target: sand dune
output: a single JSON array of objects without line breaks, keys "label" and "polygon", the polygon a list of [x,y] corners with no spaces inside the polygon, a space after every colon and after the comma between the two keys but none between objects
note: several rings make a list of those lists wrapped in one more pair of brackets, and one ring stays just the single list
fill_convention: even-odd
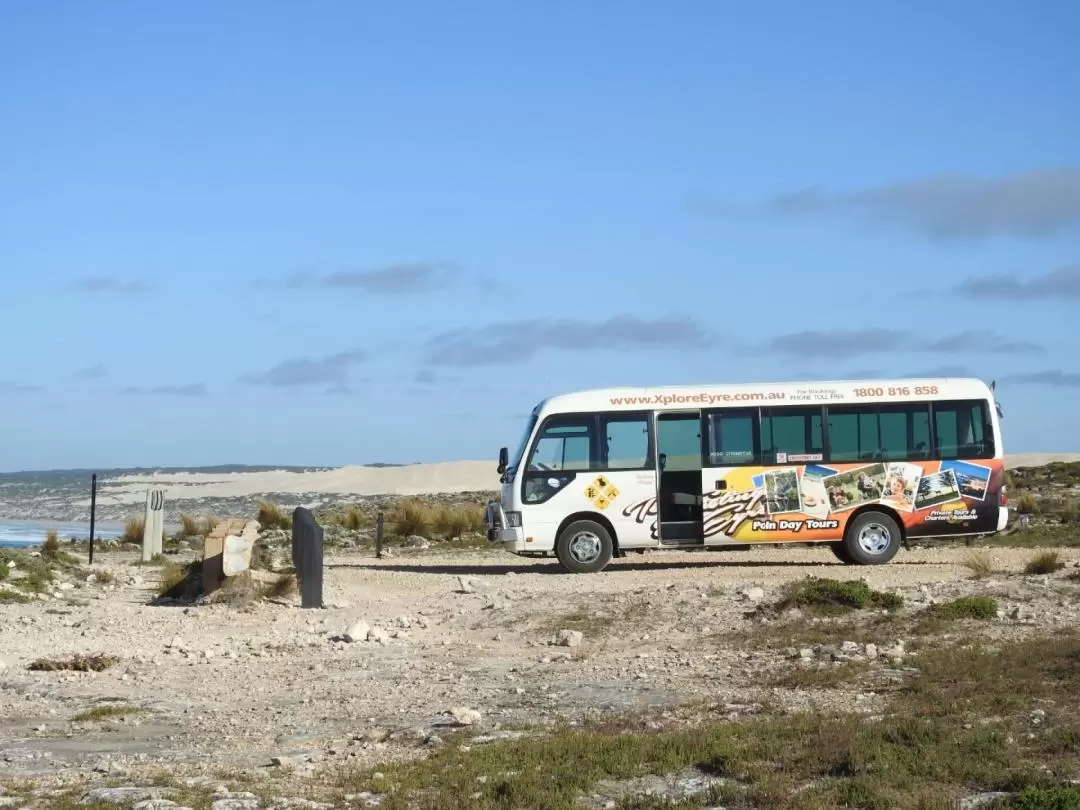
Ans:
[{"label": "sand dune", "polygon": [[1006,454],[1006,466],[1010,468],[1036,466],[1040,466],[1055,462],[1073,462],[1080,461],[1080,453],[1020,453],[1020,454]]},{"label": "sand dune", "polygon": [[[102,485],[114,503],[134,503],[143,501],[148,484],[165,489],[167,500],[196,500],[206,498],[241,498],[269,494],[314,494],[367,496],[384,494],[409,495],[498,490],[499,484],[494,461],[480,461],[465,461],[381,468],[350,466],[323,471],[302,473],[283,471],[240,473],[178,473],[138,476],[121,476],[103,481]],[[1007,456],[1007,467],[1035,466],[1057,461],[1080,461],[1080,453],[1027,453]]]},{"label": "sand dune", "polygon": [[168,501],[214,498],[243,498],[267,493],[294,494],[378,495],[382,494],[413,495],[475,491],[494,491],[500,487],[495,462],[487,461],[466,461],[382,468],[350,466],[329,470],[303,473],[284,471],[241,473],[175,473],[121,476],[102,481],[101,485],[113,503],[134,503],[145,499],[146,487],[150,485],[164,489]]}]

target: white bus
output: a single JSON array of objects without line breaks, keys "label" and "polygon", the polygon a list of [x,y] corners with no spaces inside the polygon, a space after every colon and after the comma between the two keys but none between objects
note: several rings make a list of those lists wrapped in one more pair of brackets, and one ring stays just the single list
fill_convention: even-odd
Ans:
[{"label": "white bus", "polygon": [[599,572],[615,557],[650,548],[696,549],[787,542],[823,542],[846,564],[880,564],[890,561],[906,539],[992,534],[1005,528],[1008,517],[999,413],[992,386],[975,379],[898,379],[592,390],[551,397],[534,407],[515,453],[500,450],[501,498],[487,505],[488,540],[517,555],[555,555],[567,572]]}]

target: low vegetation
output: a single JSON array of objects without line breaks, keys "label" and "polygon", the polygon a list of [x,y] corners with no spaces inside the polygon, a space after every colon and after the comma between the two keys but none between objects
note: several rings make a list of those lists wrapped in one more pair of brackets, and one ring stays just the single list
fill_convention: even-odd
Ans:
[{"label": "low vegetation", "polygon": [[272,501],[264,500],[260,500],[258,506],[258,511],[256,519],[263,529],[275,529],[290,530],[292,527],[292,517],[281,509],[279,505]]},{"label": "low vegetation", "polygon": [[142,518],[132,518],[127,521],[123,532],[119,538],[122,543],[142,545],[145,531],[145,520]]},{"label": "low vegetation", "polygon": [[389,533],[402,539],[411,536],[436,537],[449,541],[459,540],[470,534],[484,533],[485,527],[485,516],[483,507],[474,504],[462,505],[432,506],[419,499],[414,498],[402,501],[392,507],[388,514]]},{"label": "low vegetation", "polygon": [[785,594],[775,606],[777,610],[782,611],[797,608],[807,612],[825,615],[841,613],[849,610],[872,608],[893,610],[902,606],[904,601],[899,595],[872,590],[864,581],[843,581],[824,578],[809,577],[803,580],[791,583],[787,588]]},{"label": "low vegetation", "polygon": [[0,590],[0,604],[8,603],[21,604],[26,604],[34,600],[28,595],[19,591],[4,588]]},{"label": "low vegetation", "polygon": [[1040,575],[1051,574],[1065,567],[1065,563],[1061,560],[1060,555],[1057,551],[1046,551],[1037,555],[1030,560],[1025,567],[1024,573],[1031,575]]},{"label": "low vegetation", "polygon": [[198,560],[183,564],[167,559],[161,569],[161,579],[158,593],[161,598],[179,600],[190,599],[202,591],[202,561]]},{"label": "low vegetation", "polygon": [[986,596],[963,596],[951,601],[938,604],[929,608],[927,612],[930,616],[949,620],[966,619],[996,619],[999,608],[998,603],[993,598]]},{"label": "low vegetation", "polygon": [[964,559],[962,564],[972,572],[973,579],[983,579],[993,576],[996,572],[992,556],[987,552],[982,551],[978,552],[971,552]]},{"label": "low vegetation", "polygon": [[458,736],[428,758],[367,769],[346,766],[336,774],[336,788],[343,793],[366,791],[387,795],[380,807],[391,810],[422,806],[449,810],[541,807],[563,810],[580,807],[579,799],[605,785],[624,783],[646,775],[669,776],[690,771],[717,779],[713,787],[676,805],[661,795],[624,795],[618,808],[713,807],[812,810],[827,808],[948,808],[975,792],[1002,791],[1011,794],[999,807],[1026,808],[1076,808],[1075,767],[1080,738],[1080,643],[1073,635],[1000,645],[993,649],[977,646],[929,651],[920,656],[919,671],[892,692],[888,706],[870,722],[858,714],[790,714],[749,718],[737,723],[715,720],[651,731],[645,719],[576,728],[568,726],[514,741],[475,746]]},{"label": "low vegetation", "polygon": [[99,672],[116,665],[119,661],[118,657],[101,654],[83,655],[77,654],[69,658],[43,658],[34,660],[27,666],[30,671],[75,671],[86,672],[90,671]]},{"label": "low vegetation", "polygon": [[185,538],[197,536],[201,533],[199,523],[196,518],[185,513],[181,513],[180,518],[181,524],[180,535],[181,539]]},{"label": "low vegetation", "polygon": [[126,705],[109,704],[94,707],[79,713],[72,717],[72,722],[90,722],[111,719],[138,713],[144,710],[138,707]]}]

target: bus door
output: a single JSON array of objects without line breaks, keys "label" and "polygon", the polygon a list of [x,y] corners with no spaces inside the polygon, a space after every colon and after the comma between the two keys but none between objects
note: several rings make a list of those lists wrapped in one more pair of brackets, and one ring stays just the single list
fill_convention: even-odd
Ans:
[{"label": "bus door", "polygon": [[656,417],[657,437],[657,468],[659,472],[657,486],[657,521],[660,544],[664,546],[697,545],[703,542],[702,526],[703,522],[701,413],[695,412],[659,412]]}]

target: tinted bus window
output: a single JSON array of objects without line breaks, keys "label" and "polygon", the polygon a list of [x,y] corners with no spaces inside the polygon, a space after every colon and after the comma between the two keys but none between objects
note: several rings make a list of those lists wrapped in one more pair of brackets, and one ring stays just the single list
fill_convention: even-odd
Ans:
[{"label": "tinted bus window", "polygon": [[709,463],[713,466],[747,465],[760,463],[757,436],[758,413],[756,409],[734,410],[711,412],[708,416],[709,438]]},{"label": "tinted bus window", "polygon": [[[799,463],[798,458],[808,456],[819,456],[823,453],[822,422],[822,412],[820,407],[792,407],[788,408],[761,408],[761,464],[775,464]],[[796,462],[789,461],[789,456],[796,456]]]},{"label": "tinted bus window", "polygon": [[653,465],[649,447],[649,417],[645,414],[631,414],[620,413],[600,415],[602,434],[606,440],[604,451],[605,468],[610,470],[651,469]]},{"label": "tinted bus window", "polygon": [[992,429],[987,403],[981,400],[933,402],[936,449],[936,456],[941,459],[992,458],[995,452]]},{"label": "tinted bus window", "polygon": [[869,404],[852,406],[831,406],[827,409],[829,426],[829,460],[836,462],[853,462],[873,460],[927,459],[930,454],[930,428],[929,407],[927,403]]}]

